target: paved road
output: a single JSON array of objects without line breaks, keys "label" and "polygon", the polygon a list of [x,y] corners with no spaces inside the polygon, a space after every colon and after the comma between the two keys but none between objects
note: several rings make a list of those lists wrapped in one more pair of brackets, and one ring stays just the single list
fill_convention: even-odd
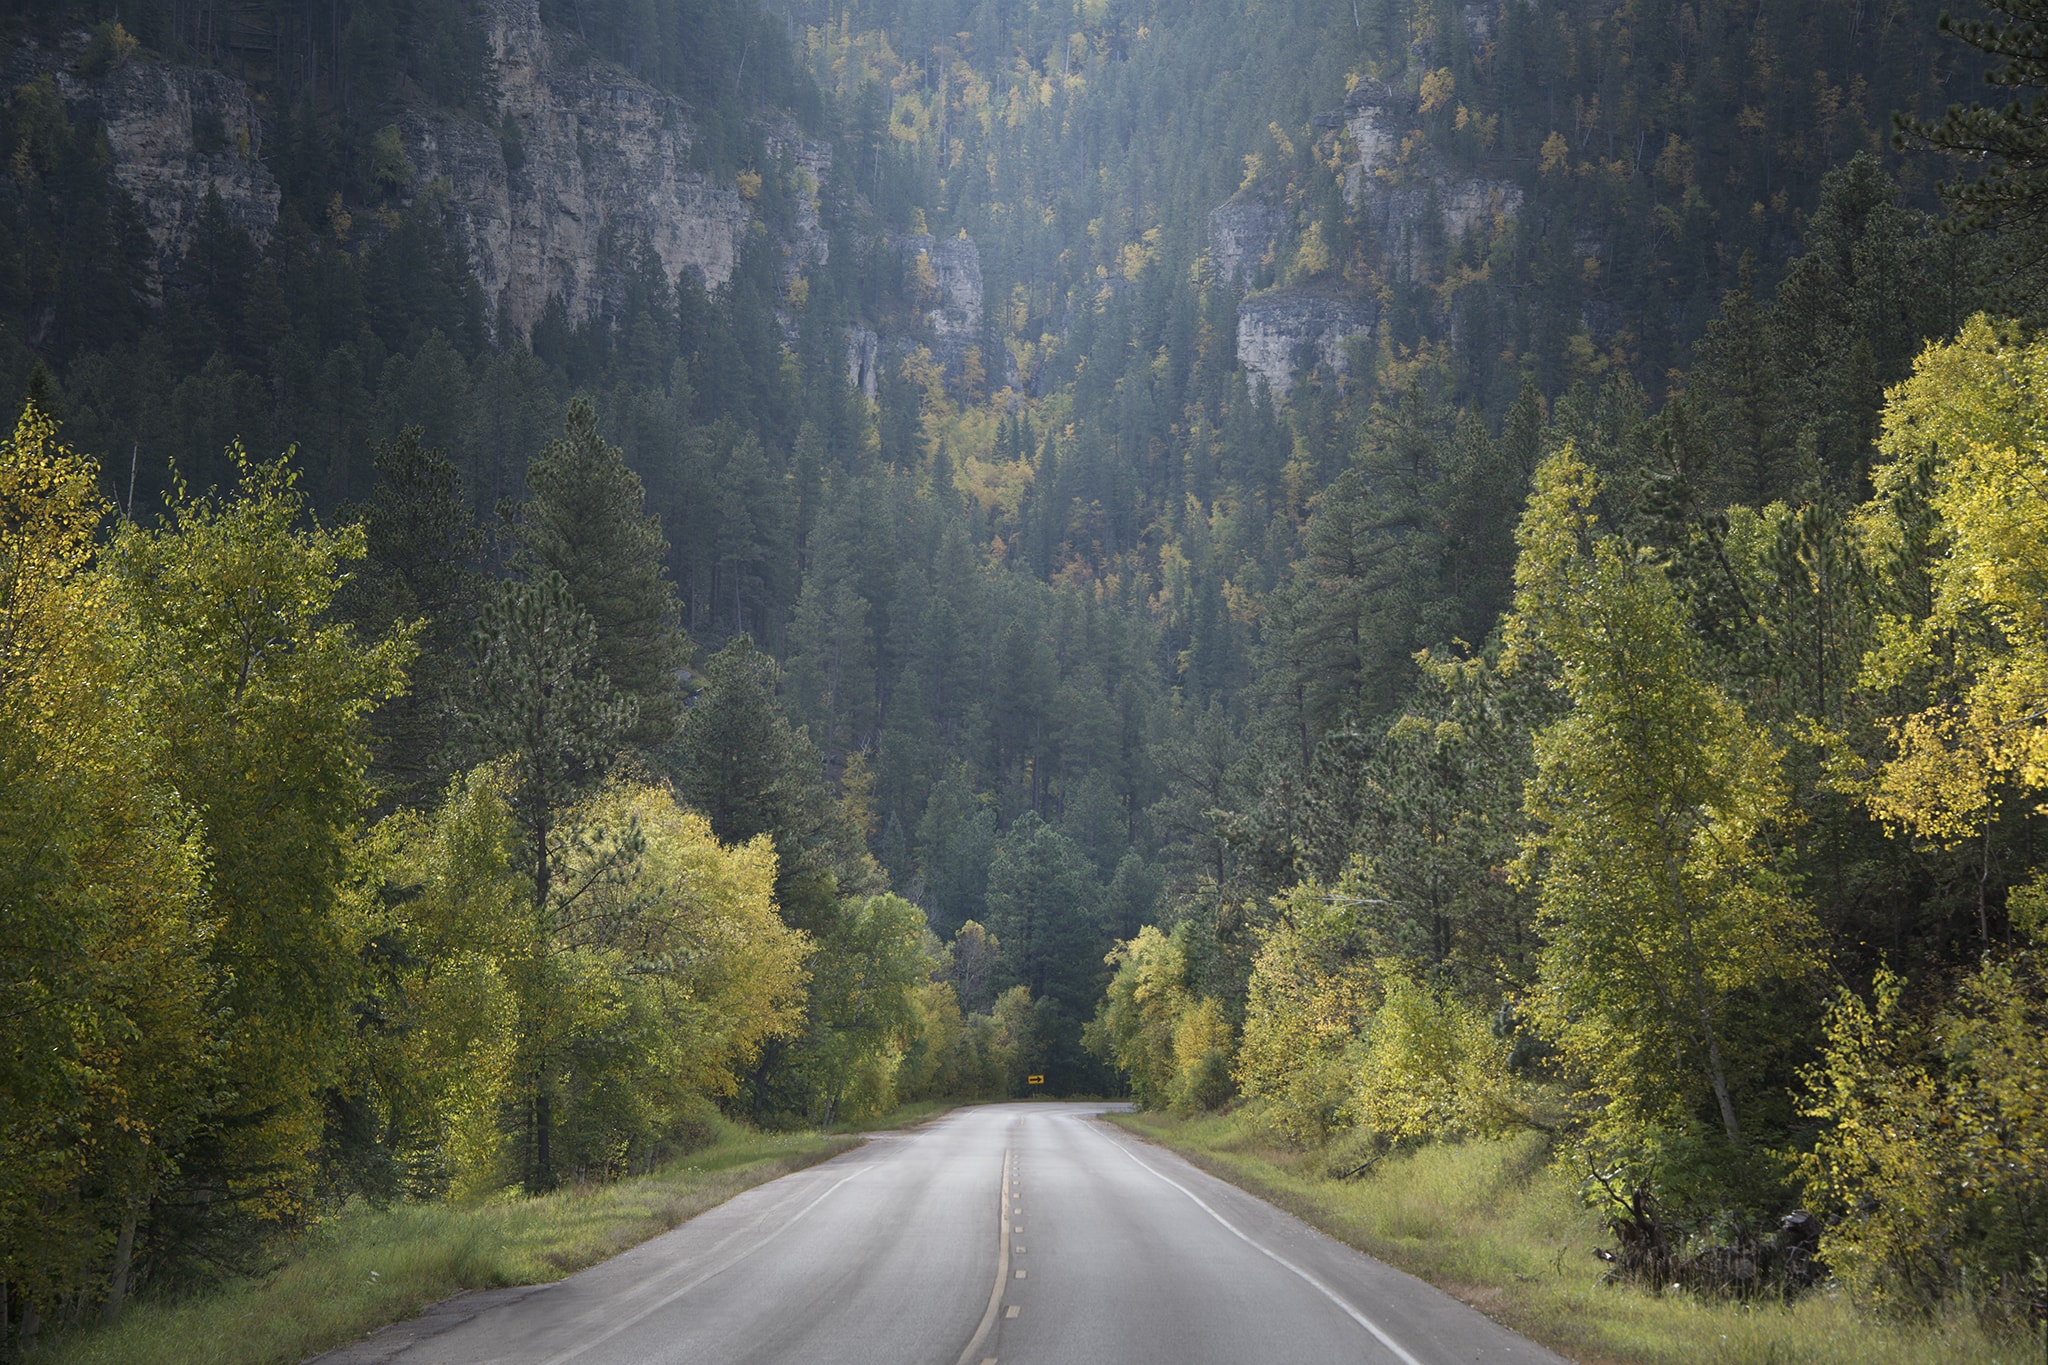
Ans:
[{"label": "paved road", "polygon": [[859,1150],[752,1190],[629,1253],[551,1285],[465,1296],[320,1360],[317,1365],[736,1365],[745,1362],[847,1362],[851,1365],[1013,1365],[1358,1362],[1381,1365],[1523,1362],[1558,1365],[1560,1360],[1438,1291],[1335,1242],[1276,1209],[1095,1118],[1104,1105],[1031,1103],[967,1108],[915,1131],[878,1136]]}]

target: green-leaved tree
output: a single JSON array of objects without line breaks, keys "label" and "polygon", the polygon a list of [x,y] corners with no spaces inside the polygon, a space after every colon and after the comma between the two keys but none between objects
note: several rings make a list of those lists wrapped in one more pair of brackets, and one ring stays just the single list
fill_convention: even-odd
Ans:
[{"label": "green-leaved tree", "polygon": [[1772,868],[1765,840],[1786,815],[1780,751],[1706,675],[1681,604],[1662,570],[1595,526],[1597,479],[1569,445],[1542,465],[1519,534],[1516,612],[1509,625],[1510,666],[1549,656],[1570,712],[1537,734],[1523,875],[1537,878],[1542,947],[1534,1002],[1542,1027],[1608,1102],[1593,1139],[1619,1154],[1640,1155],[1662,1135],[1687,1134],[1704,1121],[1734,1150],[1745,1147],[1740,1091],[1746,1059],[1730,1048],[1744,994],[1809,970],[1812,926],[1803,906]]}]

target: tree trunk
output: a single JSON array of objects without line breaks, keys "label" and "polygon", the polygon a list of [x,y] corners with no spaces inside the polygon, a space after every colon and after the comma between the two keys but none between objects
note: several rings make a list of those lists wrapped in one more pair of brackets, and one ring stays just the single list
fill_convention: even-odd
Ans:
[{"label": "tree trunk", "polygon": [[[1686,969],[1702,1036],[1707,1048],[1709,1078],[1730,1145],[1739,1149],[1742,1145],[1741,1128],[1732,1104],[1699,947],[1695,939],[1692,920],[1677,862],[1667,843],[1664,855],[1669,886],[1681,928],[1686,958]],[[1669,838],[1668,824],[1660,818],[1659,825]]]},{"label": "tree trunk", "polygon": [[123,1309],[128,1290],[137,1220],[135,1206],[132,1200],[127,1208],[118,1232],[109,1291],[104,1310],[104,1320],[110,1324],[117,1321]]},{"label": "tree trunk", "polygon": [[551,1099],[544,1091],[536,1095],[534,1108],[536,1133],[535,1142],[536,1192],[545,1191],[554,1187],[551,1148]]},{"label": "tree trunk", "polygon": [[1709,1057],[1710,1077],[1726,1132],[1732,1147],[1742,1147],[1742,1136],[1738,1119],[1733,1108],[1719,1047],[1717,1034],[1710,1022],[1703,1018]]}]

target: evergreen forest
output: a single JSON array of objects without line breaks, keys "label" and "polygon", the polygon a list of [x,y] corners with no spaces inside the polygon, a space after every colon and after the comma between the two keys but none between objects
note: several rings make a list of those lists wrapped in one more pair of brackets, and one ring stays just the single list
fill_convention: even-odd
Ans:
[{"label": "evergreen forest", "polygon": [[[730,1122],[799,1129],[875,1119],[910,1101],[1109,1094],[1182,1115],[1231,1110],[1341,1171],[1430,1144],[1535,1132],[1614,1230],[1616,1276],[1707,1293],[1837,1291],[1877,1315],[1963,1308],[2010,1325],[2048,1308],[2048,236],[2048,3],[1847,0],[0,0],[0,648],[0,1359],[38,1335],[261,1270],[343,1206],[511,1198],[651,1171]],[[1784,1255],[1794,1209],[1821,1232]]]}]

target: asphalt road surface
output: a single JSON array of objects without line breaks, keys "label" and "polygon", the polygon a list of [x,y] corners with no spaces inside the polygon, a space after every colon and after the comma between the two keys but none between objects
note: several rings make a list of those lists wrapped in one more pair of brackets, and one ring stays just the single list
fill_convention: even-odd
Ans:
[{"label": "asphalt road surface", "polygon": [[1561,1360],[1431,1287],[1347,1248],[1286,1214],[1097,1119],[1105,1105],[1037,1103],[966,1108],[914,1131],[878,1135],[859,1150],[754,1189],[631,1251],[554,1284],[463,1296],[319,1360],[318,1365],[731,1365],[746,1362],[842,1362],[881,1365],[1009,1365],[1360,1362],[1381,1365],[1523,1362],[1559,1365]]}]

